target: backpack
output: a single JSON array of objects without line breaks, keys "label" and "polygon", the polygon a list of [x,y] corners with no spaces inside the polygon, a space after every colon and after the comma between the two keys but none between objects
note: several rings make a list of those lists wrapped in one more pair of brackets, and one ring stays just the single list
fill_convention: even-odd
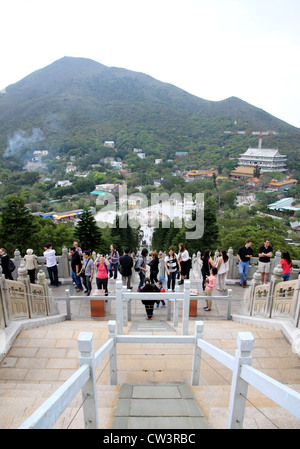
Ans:
[{"label": "backpack", "polygon": [[140,257],[138,257],[135,262],[134,269],[137,273],[138,272],[140,271],[140,267],[142,263],[143,259]]},{"label": "backpack", "polygon": [[9,272],[13,272],[15,270],[15,266],[14,262],[10,259],[9,260],[8,265],[7,267]]}]

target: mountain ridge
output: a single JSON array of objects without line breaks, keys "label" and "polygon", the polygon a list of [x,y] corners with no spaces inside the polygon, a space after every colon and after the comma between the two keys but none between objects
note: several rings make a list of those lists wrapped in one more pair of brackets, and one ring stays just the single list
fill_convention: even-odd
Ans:
[{"label": "mountain ridge", "polygon": [[4,154],[8,146],[9,139],[20,130],[31,135],[33,129],[40,129],[44,137],[37,142],[37,148],[48,148],[53,155],[66,152],[73,148],[79,148],[83,153],[89,144],[99,151],[105,140],[114,140],[121,151],[121,157],[134,147],[143,147],[152,154],[164,152],[169,155],[179,150],[188,150],[205,144],[213,147],[221,140],[217,132],[234,129],[239,130],[265,131],[270,130],[300,136],[299,129],[234,96],[220,101],[205,100],[169,83],[161,82],[146,74],[115,67],[109,67],[87,58],[64,57],[34,72],[17,82],[8,86],[5,94],[0,94],[0,154]]}]

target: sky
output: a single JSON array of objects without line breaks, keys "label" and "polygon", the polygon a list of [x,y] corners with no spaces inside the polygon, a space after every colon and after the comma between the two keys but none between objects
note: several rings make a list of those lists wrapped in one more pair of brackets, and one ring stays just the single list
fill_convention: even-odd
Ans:
[{"label": "sky", "polygon": [[161,81],[170,83],[200,98],[216,101],[235,96],[295,126],[300,127],[300,0],[83,0],[0,0],[1,25],[0,30],[0,90],[18,81],[34,71],[44,67],[65,56],[90,58],[110,67],[120,67],[147,74]]}]

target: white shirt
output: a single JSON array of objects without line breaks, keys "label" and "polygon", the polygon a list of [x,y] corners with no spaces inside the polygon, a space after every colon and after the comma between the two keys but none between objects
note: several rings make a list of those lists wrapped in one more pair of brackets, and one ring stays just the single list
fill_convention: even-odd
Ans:
[{"label": "white shirt", "polygon": [[56,260],[55,253],[56,253],[54,249],[48,249],[44,252],[44,256],[46,259],[46,263],[47,267],[52,267],[56,265]]},{"label": "white shirt", "polygon": [[189,254],[187,250],[182,251],[184,252],[179,252],[179,256],[180,260],[182,260],[184,262],[188,261],[190,257],[189,258]]}]

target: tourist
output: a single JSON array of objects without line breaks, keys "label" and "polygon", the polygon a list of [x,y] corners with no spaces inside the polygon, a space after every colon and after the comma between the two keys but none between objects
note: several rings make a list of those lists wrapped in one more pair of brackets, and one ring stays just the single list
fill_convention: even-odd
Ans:
[{"label": "tourist", "polygon": [[165,258],[165,268],[168,276],[167,285],[169,291],[172,283],[172,291],[175,291],[175,287],[176,275],[179,267],[180,270],[180,263],[178,260],[173,247],[170,247],[168,253],[168,254]]},{"label": "tourist", "polygon": [[158,265],[159,271],[158,276],[159,282],[160,280],[163,284],[165,281],[165,267],[163,254],[161,250],[160,250],[158,254],[159,263]]},{"label": "tourist", "polygon": [[36,270],[38,267],[37,256],[34,254],[32,249],[27,249],[26,254],[24,257],[25,263],[25,267],[27,270],[31,284],[34,284],[35,282],[35,278]]},{"label": "tourist", "polygon": [[83,293],[87,293],[87,296],[91,296],[90,295],[92,287],[92,282],[94,271],[94,265],[93,261],[90,256],[90,251],[87,250],[83,252],[83,270],[84,274],[83,278],[83,282],[86,289],[87,290]]},{"label": "tourist", "polygon": [[180,263],[180,271],[181,279],[178,283],[179,285],[184,283],[184,278],[189,279],[189,274],[191,267],[191,259],[188,252],[185,248],[184,244],[183,243],[179,243],[179,248],[178,259]]},{"label": "tourist", "polygon": [[226,279],[227,273],[229,270],[229,259],[227,253],[225,249],[221,249],[221,258],[220,256],[217,263],[218,275],[218,282],[219,288],[216,289],[219,291],[226,291]]},{"label": "tourist", "polygon": [[10,267],[11,263],[10,259],[5,248],[1,248],[0,251],[1,261],[2,271],[6,279],[13,280],[12,273],[14,270],[15,268],[15,266],[13,270],[12,267]]},{"label": "tourist", "polygon": [[140,291],[141,287],[145,284],[144,283],[146,277],[147,267],[147,260],[148,252],[147,248],[143,248],[142,253],[141,251],[141,256],[138,257],[136,263],[135,267],[138,271],[140,279],[139,285],[137,291]]},{"label": "tourist", "polygon": [[202,287],[204,292],[206,288],[206,279],[209,275],[210,277],[210,272],[211,268],[215,266],[216,264],[213,260],[211,256],[211,251],[210,249],[206,249],[204,252],[202,259],[202,265],[201,269],[202,277]]},{"label": "tourist", "polygon": [[259,268],[258,268],[261,273],[261,283],[266,285],[270,269],[271,264],[270,259],[273,255],[273,249],[268,238],[267,238],[265,239],[264,240],[264,245],[260,246],[258,251],[259,259]]},{"label": "tourist", "polygon": [[[217,267],[212,267],[210,271],[210,276],[206,278],[206,280],[205,296],[212,296],[212,293],[213,289],[216,285],[217,274],[218,272]],[[204,310],[207,312],[211,311],[212,301],[213,300],[209,299],[207,300],[206,301],[206,307],[204,307]]]},{"label": "tourist", "polygon": [[106,260],[105,259],[104,255],[100,254],[97,258],[94,264],[97,268],[96,281],[97,289],[104,289],[105,291],[105,296],[108,296],[108,264]]},{"label": "tourist", "polygon": [[283,281],[289,281],[291,272],[292,262],[290,255],[288,251],[283,251],[282,255],[282,259],[280,261],[281,267],[282,265],[283,273],[282,275]]},{"label": "tourist", "polygon": [[[146,313],[147,315],[146,319],[148,320],[152,320],[153,316],[153,310],[155,302],[155,300],[142,300],[142,302],[145,306]],[[145,278],[145,285],[140,288],[140,292],[159,292],[159,288],[156,285],[152,284],[151,283],[149,278]]]},{"label": "tourist", "polygon": [[[162,308],[165,308],[166,307],[165,302],[164,300],[159,300],[155,301],[156,305],[155,303],[155,309],[158,309],[159,307],[160,302],[162,302]],[[163,285],[161,281],[158,281],[157,284],[156,284],[160,292],[165,292],[165,288],[164,290]]]},{"label": "tourist", "polygon": [[111,245],[110,247],[109,262],[110,260],[109,266],[109,270],[110,278],[114,277],[114,279],[117,279],[118,270],[119,260],[119,253],[114,246],[115,245]]},{"label": "tourist", "polygon": [[238,250],[237,256],[239,263],[240,287],[241,286],[246,289],[247,281],[247,275],[249,270],[250,260],[253,254],[253,251],[251,247],[252,243],[251,239],[247,239],[245,245],[240,247]]},{"label": "tourist", "polygon": [[76,286],[76,291],[78,292],[82,292],[83,290],[83,286],[82,286],[80,274],[82,266],[81,259],[78,251],[75,246],[71,246],[69,250],[71,255],[71,277]]},{"label": "tourist", "polygon": [[124,250],[124,255],[120,257],[119,262],[120,266],[119,267],[120,272],[122,276],[122,284],[128,288],[126,289],[132,289],[131,282],[132,275],[133,259],[129,253],[130,253],[130,249],[131,248],[127,247]]},{"label": "tourist", "polygon": [[148,264],[150,267],[150,281],[152,284],[158,282],[158,278],[159,266],[158,268],[159,262],[158,253],[155,251],[153,251],[152,254],[152,259]]},{"label": "tourist", "polygon": [[46,264],[51,286],[55,286],[56,287],[60,285],[60,283],[58,279],[58,271],[56,259],[56,252],[53,248],[51,243],[50,242],[45,245],[44,249],[45,249],[44,253],[43,253],[46,260]]},{"label": "tourist", "polygon": [[74,241],[73,244],[74,248],[75,246],[75,251],[79,253],[80,257],[82,255],[82,251],[80,247],[79,248],[79,244],[78,241]]}]

